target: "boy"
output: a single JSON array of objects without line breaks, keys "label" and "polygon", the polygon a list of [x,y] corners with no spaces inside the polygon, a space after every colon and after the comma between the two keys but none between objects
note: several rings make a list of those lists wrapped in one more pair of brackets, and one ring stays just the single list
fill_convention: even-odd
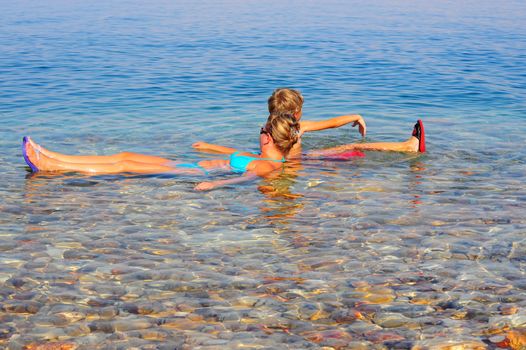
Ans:
[{"label": "boy", "polygon": [[[268,109],[270,114],[277,113],[291,113],[300,123],[299,139],[288,155],[288,159],[301,157],[301,136],[306,132],[318,131],[342,126],[351,123],[353,127],[358,125],[360,134],[365,138],[366,132],[366,124],[361,115],[346,115],[320,121],[301,121],[302,113],[302,108],[304,100],[300,92],[296,90],[287,88],[277,88],[268,99]],[[308,156],[330,156],[351,150],[397,151],[400,152],[425,152],[425,140],[424,129],[422,121],[418,120],[414,127],[412,135],[408,140],[401,142],[387,142],[367,143],[349,144],[318,151],[309,152]],[[192,145],[196,150],[218,153],[231,153],[233,148],[210,144],[203,142],[197,142]]]},{"label": "boy", "polygon": [[[358,125],[360,134],[365,138],[366,132],[366,125],[364,119],[359,115],[346,115],[320,121],[301,121],[302,113],[302,108],[304,100],[300,92],[296,90],[287,88],[277,88],[268,99],[268,106],[269,114],[281,113],[292,114],[299,122],[300,127],[299,134],[299,141],[294,145],[287,158],[293,158],[301,156],[301,137],[303,133],[322,130],[339,127],[351,123],[353,127]],[[230,153],[232,148],[201,142],[197,142],[192,145],[195,149],[202,151],[207,151],[217,153]]]}]

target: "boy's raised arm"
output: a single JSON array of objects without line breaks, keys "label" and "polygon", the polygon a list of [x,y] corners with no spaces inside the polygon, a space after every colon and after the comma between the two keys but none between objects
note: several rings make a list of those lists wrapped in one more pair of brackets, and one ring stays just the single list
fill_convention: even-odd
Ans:
[{"label": "boy's raised arm", "polygon": [[366,124],[362,116],[358,115],[345,115],[329,119],[318,121],[300,121],[300,127],[301,133],[315,131],[323,130],[332,128],[336,128],[350,123],[353,123],[352,127],[359,126],[359,131],[363,138],[366,134]]}]

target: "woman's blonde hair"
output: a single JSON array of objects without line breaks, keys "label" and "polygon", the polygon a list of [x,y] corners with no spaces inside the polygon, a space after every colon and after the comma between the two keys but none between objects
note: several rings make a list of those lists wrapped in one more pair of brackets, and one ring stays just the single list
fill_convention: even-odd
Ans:
[{"label": "woman's blonde hair", "polygon": [[293,89],[285,88],[277,88],[273,93],[268,100],[268,109],[270,114],[277,113],[288,113],[293,114],[298,112],[302,110],[302,106],[304,101],[303,97],[299,91]]},{"label": "woman's blonde hair", "polygon": [[300,128],[299,123],[291,113],[272,113],[268,118],[263,131],[270,134],[276,147],[286,156],[294,145],[299,139]]}]

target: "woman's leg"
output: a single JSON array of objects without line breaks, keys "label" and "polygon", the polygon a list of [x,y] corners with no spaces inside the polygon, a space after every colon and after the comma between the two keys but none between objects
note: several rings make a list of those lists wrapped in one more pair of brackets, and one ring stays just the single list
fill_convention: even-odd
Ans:
[{"label": "woman's leg", "polygon": [[161,173],[182,173],[202,174],[203,172],[196,169],[187,169],[148,163],[143,163],[131,160],[125,160],[112,163],[76,163],[66,162],[50,157],[43,153],[40,153],[28,142],[24,144],[26,157],[39,171],[72,171],[88,173],[106,174],[117,173],[146,173],[150,174]]},{"label": "woman's leg", "polygon": [[77,156],[79,155],[67,155],[51,151],[34,142],[32,139],[28,138],[29,142],[35,151],[48,157],[49,158],[53,158],[59,161],[80,164],[111,164],[126,160],[142,163],[163,165],[167,164],[170,160],[165,158],[129,152],[123,152],[116,154],[103,156],[95,155]]}]

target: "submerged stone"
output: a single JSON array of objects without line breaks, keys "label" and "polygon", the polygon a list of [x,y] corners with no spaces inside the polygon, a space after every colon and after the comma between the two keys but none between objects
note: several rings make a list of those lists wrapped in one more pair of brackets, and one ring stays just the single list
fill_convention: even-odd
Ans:
[{"label": "submerged stone", "polygon": [[1,309],[9,313],[22,313],[35,314],[39,311],[43,304],[39,303],[30,301],[7,301],[1,305]]},{"label": "submerged stone", "polygon": [[74,350],[78,348],[78,344],[71,342],[51,342],[47,343],[31,343],[25,346],[25,350]]},{"label": "submerged stone", "polygon": [[7,339],[13,334],[17,331],[16,330],[14,327],[4,324],[0,324],[0,340],[3,339]]},{"label": "submerged stone", "polygon": [[478,340],[472,340],[468,339],[464,340],[451,340],[440,339],[434,340],[424,341],[420,342],[414,346],[411,350],[486,350],[487,346],[485,343]]},{"label": "submerged stone", "polygon": [[383,312],[375,315],[373,322],[383,328],[396,328],[405,326],[413,320],[406,317],[401,314],[395,313],[383,313]]},{"label": "submerged stone", "polygon": [[125,319],[121,320],[117,320],[113,322],[113,326],[116,331],[120,331],[124,332],[132,330],[135,330],[151,328],[153,324],[153,322],[149,320],[143,319]]}]

